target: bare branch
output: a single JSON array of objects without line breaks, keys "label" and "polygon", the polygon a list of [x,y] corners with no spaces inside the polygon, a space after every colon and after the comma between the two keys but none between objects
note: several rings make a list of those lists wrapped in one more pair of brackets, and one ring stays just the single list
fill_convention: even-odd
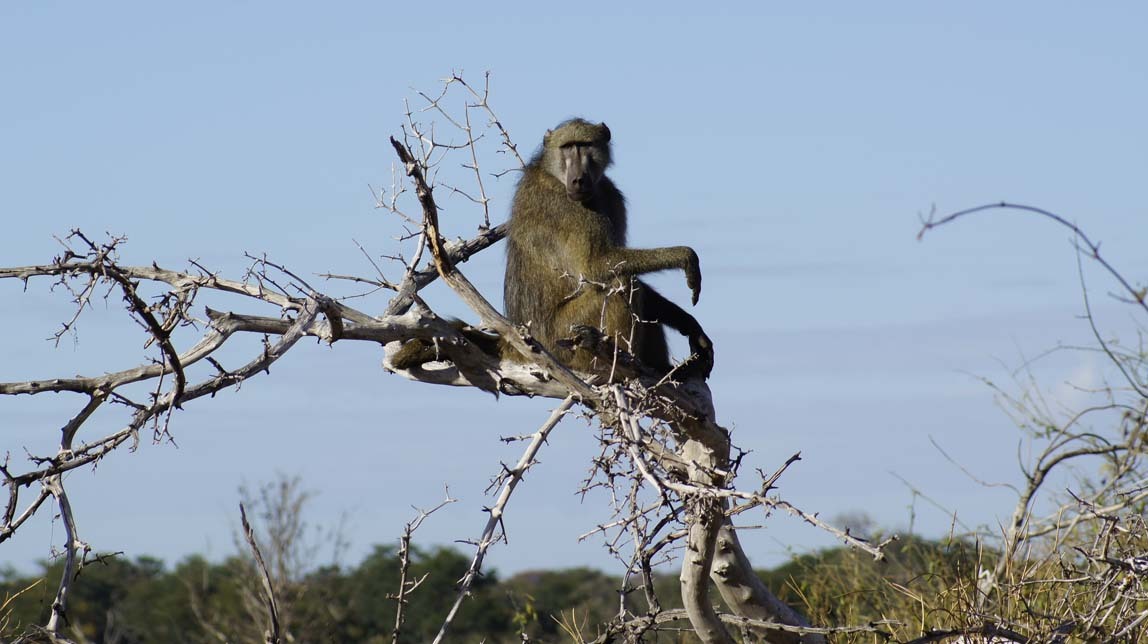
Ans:
[{"label": "bare branch", "polygon": [[417,580],[408,581],[410,562],[410,555],[411,541],[414,533],[430,515],[449,504],[456,502],[450,495],[448,489],[444,500],[434,507],[428,510],[418,510],[418,516],[405,524],[398,554],[400,564],[399,568],[400,572],[399,589],[397,594],[387,596],[396,600],[396,612],[392,635],[392,644],[399,644],[400,638],[405,617],[405,608],[408,602],[407,597],[418,588],[427,577],[426,575]]},{"label": "bare branch", "polygon": [[65,530],[65,547],[64,551],[65,563],[56,594],[51,606],[50,616],[45,627],[46,632],[54,638],[59,637],[61,627],[66,623],[67,603],[71,585],[83,564],[85,555],[90,551],[90,547],[79,539],[72,509],[63,485],[61,476],[57,474],[45,479],[44,486],[56,499]]},{"label": "bare branch", "polygon": [[1084,246],[1083,250],[1087,252],[1088,256],[1104,268],[1122,287],[1129,296],[1128,302],[1136,304],[1144,313],[1148,313],[1148,289],[1135,289],[1100,253],[1100,244],[1094,242],[1076,225],[1063,217],[1045,209],[1002,201],[997,203],[983,205],[953,213],[936,220],[932,214],[927,218],[921,218],[922,227],[918,234],[918,240],[922,239],[926,232],[972,214],[992,210],[1011,210],[1035,214],[1050,220],[1072,231],[1074,235]]},{"label": "bare branch", "polygon": [[252,552],[259,570],[263,585],[269,622],[269,627],[265,634],[265,640],[267,644],[280,644],[280,630],[279,611],[273,586],[269,572],[246,514],[244,506],[241,502],[239,506],[243,533]]},{"label": "bare branch", "polygon": [[476,552],[468,569],[460,581],[458,594],[439,631],[434,640],[434,644],[438,644],[444,640],[448,629],[475,580],[481,572],[483,560],[488,549],[496,540],[496,533],[501,524],[506,507],[514,490],[526,472],[535,462],[536,455],[547,439],[550,433],[574,404],[574,396],[568,396],[552,413],[535,434],[515,466],[505,471],[503,484],[494,505],[487,510],[489,518],[476,545]]}]

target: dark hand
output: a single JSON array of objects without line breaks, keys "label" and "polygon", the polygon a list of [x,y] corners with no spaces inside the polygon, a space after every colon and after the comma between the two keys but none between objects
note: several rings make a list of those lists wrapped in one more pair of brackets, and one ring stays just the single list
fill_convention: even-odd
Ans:
[{"label": "dark hand", "polygon": [[594,350],[605,340],[605,335],[596,327],[589,325],[577,324],[571,326],[572,337],[568,340],[572,349],[578,348]]},{"label": "dark hand", "polygon": [[696,335],[690,336],[689,341],[690,349],[692,354],[684,366],[685,377],[695,373],[699,374],[704,378],[708,378],[714,365],[714,349],[712,341],[702,331]]}]

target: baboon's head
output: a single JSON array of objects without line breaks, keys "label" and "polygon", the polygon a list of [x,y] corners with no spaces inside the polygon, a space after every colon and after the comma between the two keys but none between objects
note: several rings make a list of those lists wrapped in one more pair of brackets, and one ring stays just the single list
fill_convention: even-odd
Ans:
[{"label": "baboon's head", "polygon": [[596,193],[598,184],[610,162],[610,130],[604,123],[594,124],[576,117],[561,124],[545,135],[543,144],[544,166],[547,171],[562,182],[569,198],[581,202],[588,202]]}]

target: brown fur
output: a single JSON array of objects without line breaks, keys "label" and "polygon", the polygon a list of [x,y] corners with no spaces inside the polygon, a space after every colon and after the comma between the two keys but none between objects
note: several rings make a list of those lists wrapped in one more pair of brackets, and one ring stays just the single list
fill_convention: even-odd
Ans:
[{"label": "brown fur", "polygon": [[546,134],[542,149],[527,165],[514,197],[509,225],[506,274],[504,290],[507,317],[516,323],[529,324],[531,334],[566,365],[583,372],[601,370],[588,352],[562,348],[558,341],[572,336],[578,327],[595,327],[649,367],[664,372],[671,368],[662,323],[686,334],[697,357],[693,367],[707,376],[712,365],[712,344],[692,316],[635,278],[639,274],[673,268],[684,270],[696,303],[702,279],[696,252],[684,246],[649,249],[626,248],[626,210],[623,195],[604,173],[610,161],[610,132],[606,126],[574,118]]}]

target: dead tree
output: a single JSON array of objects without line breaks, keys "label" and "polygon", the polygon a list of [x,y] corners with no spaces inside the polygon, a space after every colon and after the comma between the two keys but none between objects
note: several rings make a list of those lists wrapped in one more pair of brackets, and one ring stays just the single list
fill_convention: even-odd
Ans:
[{"label": "dead tree", "polygon": [[[596,421],[603,449],[586,487],[604,486],[614,493],[613,518],[590,533],[603,533],[608,547],[626,561],[625,590],[642,589],[646,607],[638,609],[624,601],[599,641],[635,641],[669,623],[685,620],[703,642],[734,642],[730,629],[773,642],[822,641],[831,628],[814,628],[761,583],[740,545],[732,517],[759,507],[765,514],[779,509],[832,532],[846,543],[881,557],[881,547],[829,526],[772,494],[775,481],[799,457],[795,455],[749,490],[734,486],[741,457],[735,456],[728,429],[718,425],[707,385],[657,380],[637,371],[605,385],[568,369],[492,307],[457,267],[504,237],[505,226],[491,226],[491,209],[479,163],[483,141],[496,140],[502,152],[522,165],[516,147],[488,104],[489,87],[476,88],[455,74],[436,96],[422,95],[420,111],[445,124],[457,141],[447,143],[408,108],[402,139],[390,139],[401,168],[391,189],[379,195],[379,204],[406,227],[400,242],[414,246],[409,258],[395,251],[386,258],[401,264],[402,278],[389,279],[373,260],[376,276],[323,275],[392,295],[380,314],[351,307],[352,300],[329,297],[287,268],[258,256],[243,279],[228,279],[195,262],[186,270],[124,265],[118,258],[123,239],[95,240],[76,230],[65,239],[66,250],[50,264],[0,268],[0,279],[51,279],[71,293],[77,311],[56,335],[65,335],[94,298],[119,294],[129,315],[143,328],[156,355],[149,361],[131,369],[94,376],[0,383],[0,395],[71,393],[81,398],[75,414],[62,426],[56,454],[32,454],[18,467],[10,453],[0,468],[9,495],[0,529],[0,544],[36,513],[55,504],[66,528],[65,567],[44,632],[52,639],[64,640],[68,595],[78,570],[89,560],[91,548],[81,540],[64,484],[64,473],[95,464],[120,449],[131,448],[149,428],[155,441],[167,439],[174,411],[262,374],[307,335],[330,343],[357,341],[385,345],[384,367],[401,343],[418,338],[436,343],[443,359],[399,374],[429,384],[476,387],[505,396],[542,396],[565,401],[530,439],[519,463],[500,474],[501,488],[457,597],[462,603],[490,545],[498,541],[506,502],[552,429],[576,405]],[[439,318],[420,295],[420,290],[441,278],[478,317],[473,326],[495,333],[535,361],[531,365],[502,360],[475,346],[452,324]],[[481,209],[482,221],[473,237],[448,242],[440,223],[435,188],[461,195]],[[663,611],[652,587],[653,567],[679,557],[684,611]],[[277,308],[276,316],[197,308],[197,297],[205,293],[223,293]],[[117,431],[77,441],[80,430],[97,409],[111,405],[122,407],[128,419]],[[216,352],[243,333],[263,335],[264,343],[244,365],[225,367]],[[433,180],[446,157],[462,154],[473,184],[469,189]],[[716,611],[708,596],[712,584],[719,591],[729,612]],[[438,640],[447,635],[458,602],[444,622]],[[418,214],[405,212],[413,189]],[[180,338],[197,331],[199,339],[188,347]],[[461,108],[446,106],[461,95]],[[268,603],[274,606],[273,589],[267,588]],[[849,629],[878,631],[874,625]]]}]

